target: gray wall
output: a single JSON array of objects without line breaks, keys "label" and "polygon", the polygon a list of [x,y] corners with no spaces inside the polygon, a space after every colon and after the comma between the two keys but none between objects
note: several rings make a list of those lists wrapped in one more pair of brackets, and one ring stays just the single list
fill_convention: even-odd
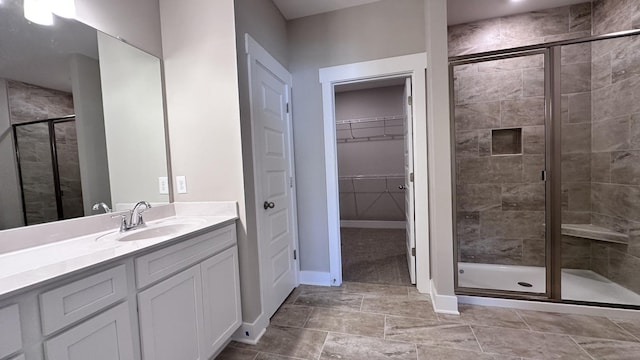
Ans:
[{"label": "gray wall", "polygon": [[10,121],[7,88],[7,81],[4,79],[0,79],[0,164],[4,164],[4,168],[0,173],[0,204],[2,204],[2,211],[0,211],[0,230],[12,228],[24,225],[22,213],[22,201],[20,195],[20,191],[15,152],[13,141],[13,133]]},{"label": "gray wall", "polygon": [[99,58],[105,133],[107,148],[111,201],[114,208],[119,209],[121,204],[129,204],[144,200],[153,203],[168,203],[169,199],[168,195],[159,193],[157,178],[167,176],[167,163],[165,139],[165,123],[160,60],[99,31],[98,38]]},{"label": "gray wall", "polygon": [[329,247],[327,228],[328,224],[326,202],[325,165],[323,141],[322,95],[318,75],[319,68],[356,62],[424,52],[425,46],[424,0],[385,0],[375,3],[293,20],[287,23],[289,47],[289,69],[293,76],[293,108],[298,210],[300,253],[300,270],[329,272]]},{"label": "gray wall", "polygon": [[100,78],[100,70],[98,61],[79,54],[73,54],[70,60],[72,88],[76,118],[76,128],[78,136],[78,147],[84,207],[85,214],[92,214],[92,204],[103,201],[112,207],[109,179],[104,119]]},{"label": "gray wall", "polygon": [[240,269],[244,320],[251,322],[259,315],[259,308],[255,300],[260,298],[260,283],[258,261],[256,210],[256,203],[253,178],[251,124],[249,94],[249,84],[245,46],[245,33],[249,34],[255,40],[286,68],[288,63],[287,39],[286,34],[286,23],[279,11],[271,1],[238,0],[234,1],[235,7],[236,49],[237,53],[240,118],[242,138],[243,171],[245,182],[247,241],[239,244],[240,258]]}]

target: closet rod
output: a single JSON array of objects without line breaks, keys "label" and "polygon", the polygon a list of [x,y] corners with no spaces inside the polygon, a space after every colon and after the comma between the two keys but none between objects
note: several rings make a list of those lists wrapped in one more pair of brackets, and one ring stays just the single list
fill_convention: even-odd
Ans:
[{"label": "closet rod", "polygon": [[406,117],[406,115],[392,115],[394,116],[375,117],[350,119],[336,120],[336,124],[339,125],[352,124],[361,123],[374,122],[385,121],[400,120],[404,120]]}]

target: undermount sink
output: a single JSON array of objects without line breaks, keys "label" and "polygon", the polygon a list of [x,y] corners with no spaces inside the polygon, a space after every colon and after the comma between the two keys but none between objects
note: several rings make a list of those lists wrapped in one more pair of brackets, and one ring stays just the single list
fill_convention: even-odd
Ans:
[{"label": "undermount sink", "polygon": [[99,241],[112,240],[125,242],[130,241],[155,239],[171,237],[172,236],[178,236],[188,232],[192,229],[203,223],[206,220],[194,218],[188,219],[173,219],[162,221],[142,227],[124,232],[116,231],[100,236],[95,240]]}]

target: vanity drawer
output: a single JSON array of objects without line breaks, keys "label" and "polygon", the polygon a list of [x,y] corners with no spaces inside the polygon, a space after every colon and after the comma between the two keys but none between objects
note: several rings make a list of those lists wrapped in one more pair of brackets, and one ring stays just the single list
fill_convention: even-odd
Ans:
[{"label": "vanity drawer", "polygon": [[135,260],[136,278],[137,288],[139,289],[164,278],[217,253],[236,243],[236,232],[235,223],[220,229],[193,238],[140,257]]},{"label": "vanity drawer", "polygon": [[124,264],[54,289],[40,295],[41,315],[43,334],[48,335],[68,325],[84,318],[126,297],[127,293],[126,270]]},{"label": "vanity drawer", "polygon": [[19,305],[15,304],[15,305],[8,306],[0,309],[0,358],[3,358],[22,349],[22,336],[19,309]]}]

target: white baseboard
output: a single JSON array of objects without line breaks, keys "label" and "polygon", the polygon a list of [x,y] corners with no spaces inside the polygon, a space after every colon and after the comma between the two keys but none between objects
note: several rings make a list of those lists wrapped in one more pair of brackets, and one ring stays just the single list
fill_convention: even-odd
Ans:
[{"label": "white baseboard", "polygon": [[236,332],[233,334],[232,339],[238,342],[252,345],[256,345],[262,336],[265,332],[269,324],[269,319],[262,313],[253,323],[249,323],[243,322]]},{"label": "white baseboard", "polygon": [[435,313],[459,315],[458,306],[458,300],[457,296],[453,295],[445,295],[439,294],[432,279],[431,282],[431,291],[430,293]]},{"label": "white baseboard", "polygon": [[406,229],[406,221],[383,221],[361,220],[340,220],[340,226],[344,228],[362,228],[385,229]]},{"label": "white baseboard", "polygon": [[306,271],[300,271],[299,273],[300,283],[304,285],[328,286],[331,286],[331,274],[328,272]]}]

